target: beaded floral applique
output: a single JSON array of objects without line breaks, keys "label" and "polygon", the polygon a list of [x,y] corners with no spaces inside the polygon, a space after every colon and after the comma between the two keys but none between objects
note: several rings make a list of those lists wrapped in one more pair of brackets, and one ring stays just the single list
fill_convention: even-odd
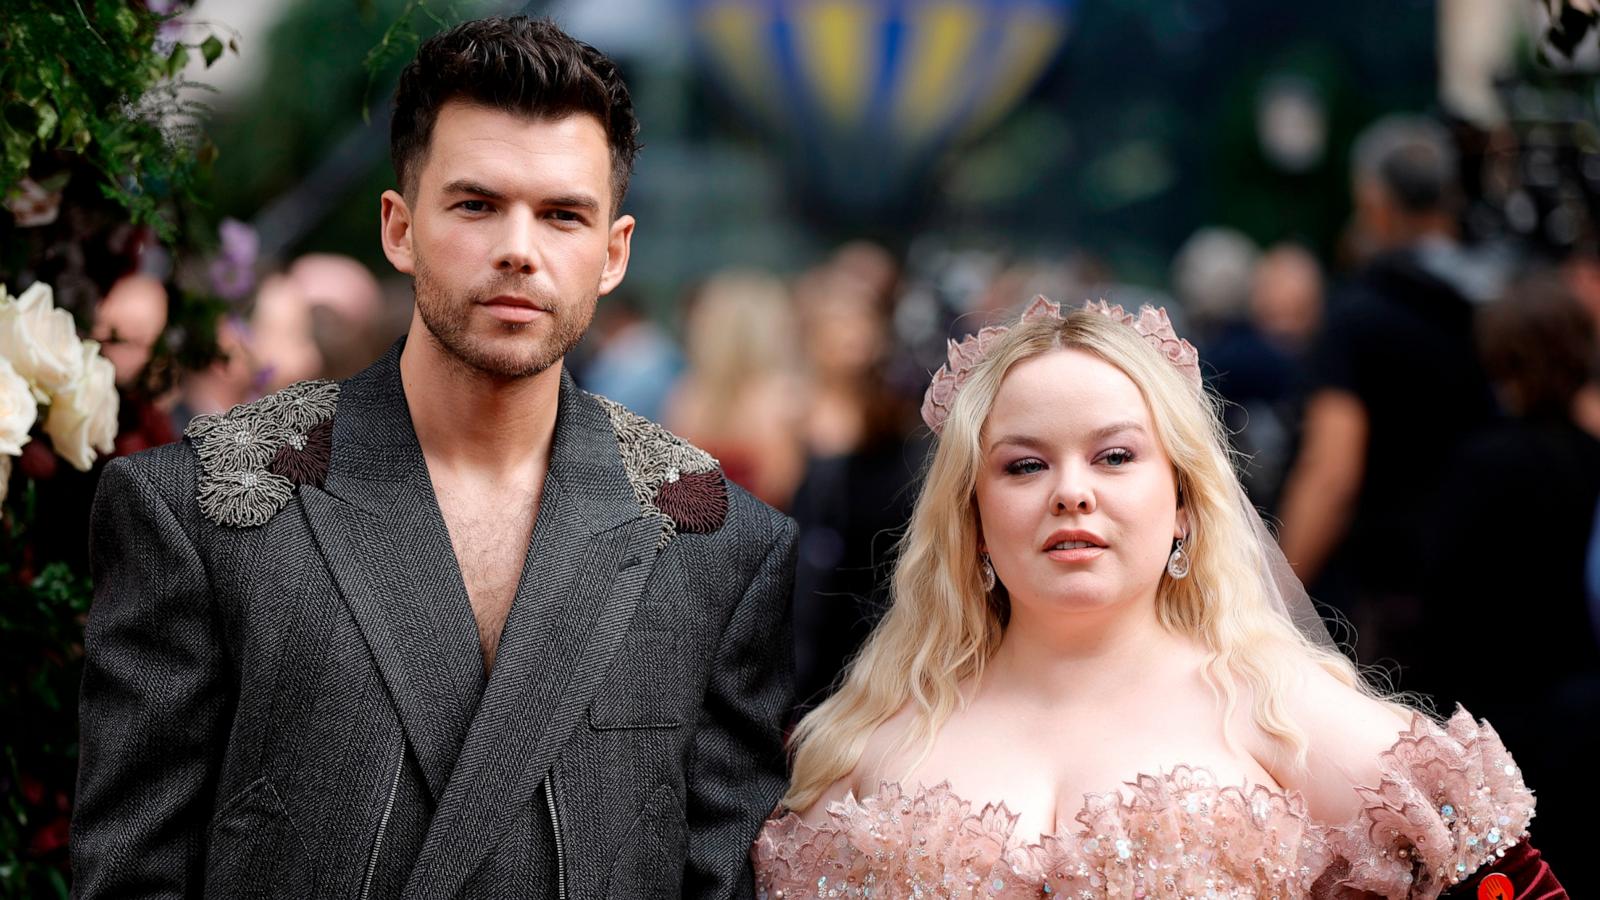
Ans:
[{"label": "beaded floral applique", "polygon": [[592,394],[607,413],[615,432],[625,472],[638,502],[645,511],[660,518],[662,525],[660,544],[664,545],[676,533],[709,533],[721,527],[726,518],[728,503],[726,484],[717,460],[704,451],[610,399]]},{"label": "beaded floral applique", "polygon": [[331,459],[332,427],[339,390],[338,383],[324,380],[297,383],[251,403],[239,405],[222,414],[196,417],[183,432],[195,448],[200,464],[198,500],[203,514],[211,521],[228,527],[254,527],[263,524],[287,505],[298,485],[322,486]]},{"label": "beaded floral applique", "polygon": [[[1009,326],[988,326],[958,342],[947,340],[947,362],[935,373],[925,394],[921,412],[923,420],[935,434],[940,434],[952,408],[957,394],[998,340],[1010,331]],[[1175,367],[1196,390],[1201,389],[1202,381],[1198,352],[1191,344],[1177,335],[1165,310],[1144,305],[1136,315],[1102,301],[1085,302],[1084,310],[1097,313],[1134,329],[1151,346]],[[1042,319],[1062,319],[1061,306],[1040,294],[1021,314],[1020,324]]]},{"label": "beaded floral applique", "polygon": [[1000,804],[976,807],[952,793],[947,783],[912,793],[886,782],[874,796],[830,804],[826,820],[811,826],[792,813],[768,821],[752,849],[758,899],[767,900],[810,898],[1073,898],[1079,900],[1174,897],[1268,898],[1330,900],[1359,896],[1430,900],[1525,838],[1534,799],[1494,730],[1460,709],[1443,728],[1420,716],[1382,757],[1380,785],[1357,790],[1365,803],[1352,821],[1335,827],[1310,820],[1301,796],[1265,787],[1220,786],[1205,769],[1180,767],[1160,776],[1141,776],[1121,792],[1088,795],[1072,830],[1026,842],[1014,833],[1017,819]]}]

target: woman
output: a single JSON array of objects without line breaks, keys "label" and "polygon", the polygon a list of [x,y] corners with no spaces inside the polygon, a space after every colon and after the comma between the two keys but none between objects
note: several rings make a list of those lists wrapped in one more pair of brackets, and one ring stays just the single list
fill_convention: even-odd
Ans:
[{"label": "woman", "polygon": [[800,723],[793,737],[795,771],[784,814],[766,825],[752,853],[760,896],[1193,897],[1431,897],[1483,877],[1505,896],[1565,897],[1525,838],[1534,800],[1492,730],[1460,712],[1443,727],[1370,689],[1328,639],[1238,485],[1215,410],[1202,390],[1194,349],[1174,335],[1164,313],[1145,309],[1137,319],[1105,304],[1066,314],[1041,297],[1011,330],[988,329],[956,346],[930,389],[923,415],[940,438],[894,574],[892,607],[833,696]]},{"label": "woman", "polygon": [[667,400],[664,420],[672,430],[718,457],[728,477],[776,508],[788,509],[804,467],[800,382],[790,346],[794,329],[788,289],[774,276],[756,271],[732,271],[716,274],[701,288],[688,312],[685,328],[685,347],[689,366]]}]

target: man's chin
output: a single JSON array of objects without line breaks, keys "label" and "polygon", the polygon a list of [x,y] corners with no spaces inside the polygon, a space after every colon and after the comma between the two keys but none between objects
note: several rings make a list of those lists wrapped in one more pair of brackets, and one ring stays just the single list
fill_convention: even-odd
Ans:
[{"label": "man's chin", "polygon": [[434,342],[444,353],[475,373],[500,380],[515,380],[533,377],[560,363],[564,355],[547,336],[534,334],[456,335],[445,337],[431,332]]}]

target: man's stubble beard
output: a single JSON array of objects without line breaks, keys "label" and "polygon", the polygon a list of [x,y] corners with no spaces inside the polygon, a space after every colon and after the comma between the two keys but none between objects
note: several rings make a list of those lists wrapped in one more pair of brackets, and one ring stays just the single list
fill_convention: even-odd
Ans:
[{"label": "man's stubble beard", "polygon": [[[419,255],[414,276],[414,291],[417,310],[432,339],[448,356],[473,372],[504,380],[519,380],[539,374],[559,362],[581,339],[592,318],[598,296],[598,289],[582,304],[562,304],[533,289],[518,276],[500,278],[464,297],[451,297],[435,283],[423,259]],[[519,341],[509,348],[501,348],[473,338],[470,327],[474,309],[480,302],[503,293],[534,296],[550,317],[549,329],[541,339]],[[529,323],[495,323],[503,334],[514,334],[538,326],[538,319]]]}]

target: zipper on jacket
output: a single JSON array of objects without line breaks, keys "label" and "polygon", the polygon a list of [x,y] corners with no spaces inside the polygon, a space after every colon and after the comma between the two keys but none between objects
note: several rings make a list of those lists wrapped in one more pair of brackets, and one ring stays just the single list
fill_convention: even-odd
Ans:
[{"label": "zipper on jacket", "polygon": [[554,775],[553,771],[547,775],[545,783],[545,797],[554,839],[556,871],[559,900],[567,900],[568,894],[564,855],[563,837],[555,798]]},{"label": "zipper on jacket", "polygon": [[367,863],[359,900],[369,900],[378,864],[388,825],[392,816],[405,759],[405,748],[402,740],[398,759],[369,859]]}]

